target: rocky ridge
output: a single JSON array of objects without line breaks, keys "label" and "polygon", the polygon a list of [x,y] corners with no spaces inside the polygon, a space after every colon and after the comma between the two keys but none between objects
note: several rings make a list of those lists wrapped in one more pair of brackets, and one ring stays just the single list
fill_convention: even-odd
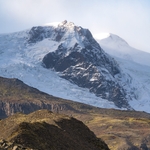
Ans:
[{"label": "rocky ridge", "polygon": [[[52,149],[63,150],[74,150],[78,149],[89,150],[93,149],[96,150],[110,150],[107,146],[102,140],[97,138],[92,131],[81,122],[74,118],[66,116],[66,115],[55,114],[50,111],[44,110],[39,110],[28,115],[20,114],[16,114],[0,121],[0,125],[1,129],[0,130],[0,138],[6,139],[0,144],[5,148],[8,147],[7,149],[9,150],[9,148],[13,147],[13,150],[20,150],[24,149],[31,150],[29,149],[40,150],[54,150]],[[5,140],[7,141],[9,142],[5,142]]]},{"label": "rocky ridge", "polygon": [[[31,29],[24,31],[10,34],[0,35],[1,58],[0,61],[1,67],[0,72],[1,76],[11,78],[17,78],[32,86],[52,95],[58,96],[58,94],[61,90],[59,97],[76,101],[85,102],[83,103],[89,104],[100,107],[111,108],[132,109],[128,102],[133,99],[136,98],[134,94],[134,89],[130,86],[132,78],[127,74],[125,74],[114,59],[104,52],[104,51],[100,46],[95,40],[89,30],[76,25],[70,22],[65,21],[55,26],[42,26],[32,27]],[[70,91],[70,86],[76,90],[76,91],[80,90],[79,94],[71,90]],[[59,82],[60,81],[67,86],[62,85],[59,87]],[[57,80],[56,85],[54,80]],[[84,97],[82,97],[83,93],[84,91]]]},{"label": "rocky ridge", "polygon": [[[81,87],[87,88],[101,98],[109,100],[114,102],[117,107],[131,109],[127,101],[131,99],[123,85],[129,85],[130,81],[130,77],[124,74],[119,66],[115,60],[105,53],[98,43],[97,43],[88,29],[84,29],[80,26],[76,26],[72,23],[67,23],[67,21],[62,22],[64,23],[59,24],[57,28],[47,27],[36,27],[36,33],[35,31],[35,27],[31,29],[30,33],[31,35],[29,41],[32,42],[38,41],[43,38],[48,38],[51,40],[59,41],[58,48],[54,51],[47,54],[43,59],[43,65],[47,68],[51,68],[58,72],[60,76],[76,84]],[[44,35],[43,33],[44,30]],[[42,38],[41,37],[42,34]]]}]

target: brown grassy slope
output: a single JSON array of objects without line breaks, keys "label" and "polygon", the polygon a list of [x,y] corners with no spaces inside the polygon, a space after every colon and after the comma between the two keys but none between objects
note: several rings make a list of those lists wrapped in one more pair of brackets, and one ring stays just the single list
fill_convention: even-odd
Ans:
[{"label": "brown grassy slope", "polygon": [[[60,98],[54,97],[45,93],[42,92],[34,88],[28,86],[21,81],[17,79],[8,79],[0,77],[0,118],[4,118],[13,114],[17,112],[21,112],[27,114],[36,110],[43,109],[47,109],[51,110],[55,112],[61,111],[62,112],[71,111],[75,112],[78,111],[71,106],[73,105],[80,105],[79,103],[77,104],[73,102],[68,100],[64,100]],[[87,107],[86,104],[85,107]]]},{"label": "brown grassy slope", "polygon": [[0,121],[0,139],[4,139],[11,142],[23,145],[26,147],[41,150],[75,150],[79,149],[86,150],[108,150],[108,148],[106,144],[95,136],[93,132],[91,132],[87,126],[86,126],[80,121],[74,118],[63,115],[57,114],[55,114],[49,111],[45,110],[39,110],[28,115],[20,114],[16,114]]},{"label": "brown grassy slope", "polygon": [[[76,115],[75,117],[83,121],[97,136],[97,137],[101,137],[108,145],[110,149],[114,150],[118,150],[122,149],[127,150],[139,150],[142,144],[146,144],[149,149],[150,147],[150,121],[148,118],[130,117],[130,115],[129,115],[125,117],[123,116],[122,118],[117,116],[102,115],[99,113],[89,113],[91,114],[83,115]],[[112,112],[114,111],[113,109]]]},{"label": "brown grassy slope", "polygon": [[39,109],[48,109],[60,113],[67,114],[76,118],[84,122],[96,135],[104,140],[109,146],[113,150],[119,150],[124,148],[125,150],[140,149],[141,144],[146,144],[149,149],[150,147],[150,114],[144,112],[130,111],[123,111],[111,109],[106,109],[98,108],[83,104],[62,99],[54,97],[39,91],[30,87],[15,79],[10,79],[0,78],[0,107],[0,113],[1,117],[5,117],[12,114],[16,112],[20,112],[29,113]]}]

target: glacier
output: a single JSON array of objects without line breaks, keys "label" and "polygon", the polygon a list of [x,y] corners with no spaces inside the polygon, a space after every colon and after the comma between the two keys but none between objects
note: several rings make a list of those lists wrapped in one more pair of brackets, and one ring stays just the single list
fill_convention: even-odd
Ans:
[{"label": "glacier", "polygon": [[77,85],[73,84],[68,81],[64,79],[59,77],[57,73],[50,69],[43,68],[41,64],[41,62],[43,58],[47,53],[55,50],[57,46],[57,42],[51,41],[50,42],[47,38],[35,44],[30,44],[26,43],[30,29],[29,30],[19,32],[7,34],[1,34],[0,37],[0,76],[10,78],[17,78],[21,80],[28,85],[36,88],[48,94],[62,98],[71,100],[88,104],[98,107],[107,108],[113,108],[117,109],[117,108],[114,104],[114,103],[96,96],[95,94],[89,92],[89,90],[85,88],[78,87]]},{"label": "glacier", "polygon": [[[44,56],[50,52],[54,52],[58,46],[58,41],[53,41],[46,38],[36,43],[28,43],[25,41],[29,40],[29,33],[31,29],[23,31],[14,33],[6,34],[0,34],[0,76],[10,78],[17,78],[21,80],[25,83],[42,91],[51,95],[63,98],[88,104],[98,107],[120,109],[112,102],[101,98],[90,92],[89,93],[89,89],[80,87],[60,77],[58,72],[56,72],[52,69],[47,69],[42,66],[42,60]],[[129,80],[130,85],[125,83],[127,79],[121,84],[125,84],[124,86],[130,93],[130,91],[134,92],[135,98],[129,101],[131,107],[136,110],[150,112],[150,54],[142,51],[137,50],[129,46],[128,43],[118,36],[111,34],[105,34],[105,37],[100,39],[96,39],[100,44],[103,50],[114,58],[120,66],[123,72],[129,76],[130,82]],[[56,22],[55,24],[50,24],[44,25],[53,28],[57,27]],[[90,80],[95,80],[94,77]],[[77,41],[70,41],[74,43]],[[65,44],[70,44],[70,42],[68,43]]]},{"label": "glacier", "polygon": [[110,33],[105,33],[100,36],[102,34],[98,34],[94,36],[95,38],[104,50],[113,57],[114,57],[117,62],[118,62],[120,66],[124,71],[125,72],[130,75],[132,79],[131,84],[132,88],[133,87],[137,97],[128,103],[136,110],[150,112],[150,53],[145,52],[134,48],[129,45],[125,40],[121,38],[117,35]]}]

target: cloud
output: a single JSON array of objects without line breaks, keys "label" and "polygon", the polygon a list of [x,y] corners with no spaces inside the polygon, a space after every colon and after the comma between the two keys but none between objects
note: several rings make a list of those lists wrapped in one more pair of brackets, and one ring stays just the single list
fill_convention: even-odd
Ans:
[{"label": "cloud", "polygon": [[[109,32],[117,34],[123,38],[129,43],[134,46],[139,47],[146,47],[147,43],[144,43],[149,40],[150,30],[150,1],[148,0],[105,0],[106,1],[98,0],[74,0],[76,1],[70,0],[0,0],[0,19],[1,25],[0,32],[9,32],[22,30],[31,27],[35,25],[39,25],[44,24],[50,22],[58,22],[62,21],[66,19],[73,22],[78,25],[88,28],[94,33],[103,32]],[[138,45],[142,42],[142,46]],[[146,49],[150,49],[147,45]]]}]

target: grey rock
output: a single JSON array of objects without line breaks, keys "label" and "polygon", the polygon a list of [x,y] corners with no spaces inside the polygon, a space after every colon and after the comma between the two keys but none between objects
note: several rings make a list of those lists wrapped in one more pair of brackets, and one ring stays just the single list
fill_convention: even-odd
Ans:
[{"label": "grey rock", "polygon": [[[116,77],[120,77],[123,78],[123,73],[122,73],[120,68],[116,61],[103,51],[98,43],[97,43],[88,29],[84,29],[80,27],[78,27],[74,25],[72,34],[79,38],[76,39],[83,39],[81,40],[77,40],[77,44],[76,42],[72,47],[67,47],[62,41],[61,43],[56,50],[56,51],[46,54],[44,58],[43,59],[43,66],[47,68],[51,68],[58,72],[59,72],[61,77],[66,79],[73,83],[74,83],[81,87],[88,88],[90,92],[94,93],[99,97],[106,99],[113,102],[117,107],[122,108],[133,109],[129,106],[128,102],[129,98],[123,86],[118,82],[118,78]],[[68,30],[71,30],[67,27],[71,24],[65,25],[68,23],[64,23],[66,24],[62,24],[59,28],[56,28],[59,34],[60,32],[62,37],[59,40],[64,37],[63,36]],[[56,31],[51,30],[51,36]],[[64,31],[63,33],[62,35],[62,31]],[[70,38],[74,38],[73,36]],[[54,37],[55,41],[57,41]],[[50,35],[49,37],[52,38]]]}]

